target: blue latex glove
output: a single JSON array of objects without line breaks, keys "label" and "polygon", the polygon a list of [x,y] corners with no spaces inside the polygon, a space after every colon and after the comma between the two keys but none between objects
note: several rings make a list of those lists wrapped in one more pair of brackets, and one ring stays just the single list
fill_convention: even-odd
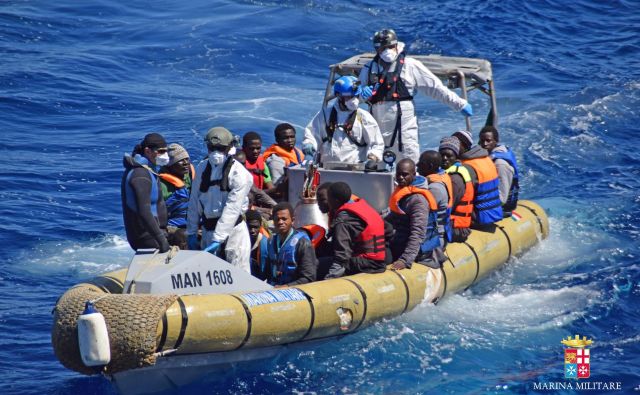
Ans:
[{"label": "blue latex glove", "polygon": [[373,92],[373,87],[371,86],[366,86],[362,88],[361,97],[364,99],[362,100],[367,100],[372,96]]},{"label": "blue latex glove", "polygon": [[302,149],[303,153],[307,156],[313,156],[315,152],[315,149],[312,144],[308,143],[304,144],[303,143]]},{"label": "blue latex glove", "polygon": [[187,238],[187,243],[189,250],[200,250],[200,245],[196,234],[192,234],[194,235],[188,235]]},{"label": "blue latex glove", "polygon": [[204,251],[206,251],[210,253],[215,255],[220,247],[221,245],[221,243],[216,241],[213,241],[210,245],[205,248]]},{"label": "blue latex glove", "polygon": [[467,103],[462,109],[460,112],[464,115],[467,116],[472,116],[473,114],[473,109],[471,104],[469,103]]}]

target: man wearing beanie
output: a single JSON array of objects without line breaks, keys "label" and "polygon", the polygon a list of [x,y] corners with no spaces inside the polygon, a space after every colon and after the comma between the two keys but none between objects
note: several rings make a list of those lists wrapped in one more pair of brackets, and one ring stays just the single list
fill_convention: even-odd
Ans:
[{"label": "man wearing beanie", "polygon": [[167,225],[167,213],[157,174],[160,167],[169,164],[169,159],[167,145],[163,136],[157,133],[151,133],[146,135],[140,144],[136,145],[132,155],[126,154],[123,159],[124,171],[121,184],[121,192],[124,223],[128,242],[133,249],[150,248],[155,248],[163,252],[168,251],[170,247],[164,230]]},{"label": "man wearing beanie", "polygon": [[459,158],[469,171],[475,191],[474,200],[473,222],[474,227],[481,228],[488,226],[502,219],[503,217],[502,205],[499,194],[499,180],[497,170],[487,150],[478,145],[473,145],[473,140],[470,132],[465,130],[454,132],[452,136],[459,140],[460,144]]},{"label": "man wearing beanie", "polygon": [[167,207],[169,232],[175,230],[171,228],[186,228],[187,212],[192,180],[195,171],[191,165],[189,155],[185,148],[175,142],[168,146],[169,161],[168,165],[163,167],[159,175],[161,183],[162,195]]},{"label": "man wearing beanie", "polygon": [[[253,176],[244,166],[234,159],[230,152],[234,140],[230,131],[223,127],[214,127],[209,130],[204,140],[208,150],[208,158],[197,165],[195,178],[193,182],[188,208],[186,233],[189,249],[201,249],[220,256],[230,263],[250,272],[250,259],[251,245],[249,232],[242,215],[247,211],[249,203],[248,195],[253,184]],[[203,229],[201,242],[197,241],[197,232],[201,222]]]},{"label": "man wearing beanie", "polygon": [[467,168],[459,163],[458,158],[460,150],[460,141],[455,137],[445,137],[440,141],[439,152],[442,158],[442,168],[449,174],[451,182],[453,194],[453,203],[450,218],[452,226],[452,242],[464,242],[470,233],[471,219],[473,208],[473,199],[474,193],[473,186],[469,172]]}]

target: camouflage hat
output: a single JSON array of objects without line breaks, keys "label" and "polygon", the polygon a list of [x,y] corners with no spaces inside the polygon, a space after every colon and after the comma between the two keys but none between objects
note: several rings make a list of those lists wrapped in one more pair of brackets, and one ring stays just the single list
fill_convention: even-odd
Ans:
[{"label": "camouflage hat", "polygon": [[214,127],[210,129],[204,139],[205,143],[209,145],[216,146],[223,146],[227,147],[231,146],[234,140],[232,133],[227,129],[223,127],[219,126],[220,127]]}]

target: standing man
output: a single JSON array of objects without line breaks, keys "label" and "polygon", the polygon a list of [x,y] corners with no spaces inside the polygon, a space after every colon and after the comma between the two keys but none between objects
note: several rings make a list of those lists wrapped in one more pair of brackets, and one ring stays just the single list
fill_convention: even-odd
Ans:
[{"label": "standing man", "polygon": [[189,155],[185,148],[175,142],[168,145],[169,163],[161,169],[160,178],[162,193],[167,208],[168,218],[168,226],[176,228],[186,228],[187,212],[192,180],[195,171],[191,165]]},{"label": "standing man", "polygon": [[[208,151],[208,158],[198,164],[189,202],[187,222],[187,236],[189,249],[201,249],[216,254],[220,251],[225,253],[219,253],[226,261],[243,269],[250,273],[250,257],[251,245],[248,229],[242,217],[249,204],[248,197],[253,181],[251,174],[228,153],[233,145],[233,135],[225,127],[214,127],[208,131],[205,140]],[[197,231],[202,220],[203,229],[200,246],[197,240]]]},{"label": "standing man", "polygon": [[293,214],[293,208],[289,202],[281,202],[274,207],[272,215],[275,228],[275,232],[269,244],[269,264],[272,269],[272,280],[276,286],[291,286],[304,284],[315,281],[318,263],[316,257],[315,252],[307,233],[293,228],[293,222],[295,218]]},{"label": "standing man", "polygon": [[141,143],[134,148],[132,155],[125,154],[123,159],[124,171],[121,184],[121,192],[124,223],[128,242],[133,249],[150,248],[159,249],[161,253],[168,251],[170,247],[166,236],[167,212],[159,184],[158,175],[159,168],[170,163],[166,141],[161,134],[151,133],[145,136]]},{"label": "standing man", "polygon": [[385,141],[385,145],[390,148],[398,155],[398,159],[408,157],[416,163],[419,158],[420,150],[418,138],[418,125],[413,102],[413,97],[417,90],[439,101],[466,116],[471,116],[473,112],[471,104],[459,97],[455,93],[444,86],[440,79],[436,76],[419,61],[406,56],[404,43],[398,41],[395,31],[390,29],[385,29],[375,33],[373,40],[376,55],[373,60],[362,68],[359,78],[364,87],[361,96],[371,104],[371,112],[378,123]]},{"label": "standing man", "polygon": [[515,155],[511,149],[503,144],[499,144],[499,134],[497,129],[493,126],[488,125],[482,128],[479,135],[479,145],[488,151],[496,167],[499,178],[499,196],[505,216],[510,216],[512,212],[517,206],[519,191],[519,178],[517,162]]},{"label": "standing man", "polygon": [[384,148],[384,142],[377,123],[371,114],[358,107],[361,91],[358,80],[352,76],[345,76],[336,80],[334,84],[334,92],[336,99],[331,107],[326,107],[317,113],[305,129],[305,136],[302,144],[305,154],[310,155],[319,150],[322,162],[332,162],[355,163],[364,162],[368,160],[381,161]]}]

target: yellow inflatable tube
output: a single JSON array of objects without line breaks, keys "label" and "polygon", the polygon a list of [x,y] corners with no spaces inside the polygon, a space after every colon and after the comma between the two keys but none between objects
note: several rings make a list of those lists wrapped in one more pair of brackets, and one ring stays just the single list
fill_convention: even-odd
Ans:
[{"label": "yellow inflatable tube", "polygon": [[[78,285],[65,293],[56,304],[52,340],[56,354],[65,366],[86,374],[96,373],[95,369],[84,367],[79,360],[75,322],[85,300],[97,298],[96,307],[106,316],[112,353],[112,362],[102,370],[111,373],[154,364],[156,359],[172,353],[179,354],[222,352],[279,345],[341,335],[356,331],[378,320],[399,315],[413,308],[424,300],[435,302],[449,293],[467,288],[506,262],[511,256],[520,255],[548,235],[548,219],[543,209],[532,201],[521,201],[512,217],[500,221],[492,231],[473,231],[466,243],[450,243],[446,249],[447,260],[440,269],[416,264],[410,269],[373,274],[362,274],[269,291],[243,294],[175,295],[129,295],[121,293],[126,269],[102,275],[88,283]],[[132,312],[122,311],[127,308],[139,311],[134,316],[145,322],[130,330]]]}]

